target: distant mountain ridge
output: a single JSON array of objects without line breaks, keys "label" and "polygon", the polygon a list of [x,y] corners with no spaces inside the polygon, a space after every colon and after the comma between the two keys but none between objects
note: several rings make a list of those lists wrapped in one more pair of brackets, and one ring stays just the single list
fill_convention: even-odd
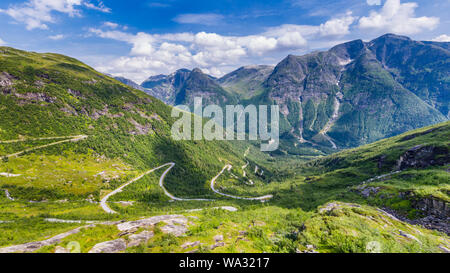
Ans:
[{"label": "distant mountain ridge", "polygon": [[357,40],[337,45],[327,51],[315,52],[300,56],[289,55],[273,68],[269,66],[250,66],[242,67],[218,79],[203,74],[199,69],[195,69],[196,77],[191,77],[192,71],[184,69],[167,76],[162,75],[151,77],[141,85],[145,91],[169,104],[189,103],[193,95],[205,97],[208,103],[237,102],[243,104],[279,104],[281,111],[282,150],[289,153],[322,152],[329,152],[340,148],[353,147],[402,133],[406,131],[444,121],[450,119],[450,43],[413,41],[409,37],[387,34],[368,42]]},{"label": "distant mountain ridge", "polygon": [[133,81],[123,77],[117,76],[119,77],[112,77],[117,80],[118,80],[118,81],[123,83],[138,90],[144,91],[143,90],[145,89],[138,84]]},{"label": "distant mountain ridge", "polygon": [[245,66],[238,69],[225,75],[217,80],[220,85],[231,94],[235,94],[243,99],[247,99],[252,97],[261,93],[264,89],[263,83],[270,75],[273,71],[274,67],[266,65],[252,65],[248,66]]},{"label": "distant mountain ridge", "polygon": [[188,77],[191,71],[187,69],[180,69],[175,72],[169,75],[159,75],[150,77],[140,85],[145,89],[148,94],[160,99],[166,103],[172,105],[175,103],[176,91],[180,89]]}]

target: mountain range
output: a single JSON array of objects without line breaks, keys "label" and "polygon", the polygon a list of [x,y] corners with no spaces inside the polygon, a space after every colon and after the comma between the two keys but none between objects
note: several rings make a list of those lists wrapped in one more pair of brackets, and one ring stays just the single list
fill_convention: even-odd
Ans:
[{"label": "mountain range", "polygon": [[[220,104],[279,104],[281,111],[281,152],[297,154],[317,154],[333,152],[338,149],[354,147],[415,129],[450,119],[450,58],[449,43],[441,42],[415,41],[407,37],[391,34],[387,34],[368,42],[357,40],[338,45],[326,51],[320,51],[300,56],[289,55],[274,67],[262,65],[244,66],[218,79],[205,74],[199,69],[181,69],[169,75],[160,75],[150,77],[140,85],[145,92],[171,105],[185,104],[192,105],[193,97],[200,96],[208,103]],[[117,79],[127,84],[125,79]]]}]

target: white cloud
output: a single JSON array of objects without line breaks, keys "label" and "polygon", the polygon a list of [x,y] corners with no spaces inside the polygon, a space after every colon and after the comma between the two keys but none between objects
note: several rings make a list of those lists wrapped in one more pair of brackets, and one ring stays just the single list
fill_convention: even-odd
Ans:
[{"label": "white cloud", "polygon": [[90,9],[93,9],[102,12],[106,13],[110,13],[111,11],[111,9],[105,6],[103,2],[101,1],[97,1],[98,3],[97,5],[93,4],[88,1],[84,1],[83,4],[86,7]]},{"label": "white cloud", "polygon": [[4,41],[0,38],[0,46],[2,46],[6,45],[6,42]]},{"label": "white cloud", "polygon": [[441,35],[433,39],[432,40],[432,41],[441,42],[450,42],[450,36],[445,34],[444,34],[442,35]]},{"label": "white cloud", "polygon": [[149,76],[162,73],[167,74],[182,67],[191,69],[197,67],[215,76],[220,76],[241,65],[255,60],[259,62],[274,53],[279,54],[292,53],[292,51],[305,50],[308,45],[308,40],[318,40],[330,43],[340,37],[349,33],[350,26],[357,19],[349,12],[341,16],[331,19],[323,24],[314,26],[304,25],[283,25],[266,29],[264,32],[252,35],[242,36],[229,36],[206,32],[190,33],[185,32],[181,33],[152,34],[141,32],[133,34],[115,29],[91,28],[89,32],[99,37],[111,39],[128,43],[131,47],[129,54],[113,61],[96,66],[100,71],[112,74],[125,76],[137,82],[142,81]]},{"label": "white cloud", "polygon": [[320,25],[320,28],[319,26],[321,36],[336,36],[345,35],[350,33],[349,28],[352,23],[356,20],[356,19],[357,18],[352,16],[352,12],[347,12],[346,15],[339,18],[332,19]]},{"label": "white cloud", "polygon": [[127,42],[132,41],[130,40],[134,38],[134,35],[130,34],[120,31],[115,30],[109,31],[103,31],[99,29],[94,28],[90,28],[89,31],[91,33],[103,38],[111,39],[120,41]]},{"label": "white cloud", "polygon": [[53,35],[48,37],[49,39],[56,40],[60,40],[65,38],[65,36],[61,34],[56,34],[58,35]]},{"label": "white cloud", "polygon": [[140,32],[130,40],[133,45],[133,47],[131,51],[131,55],[135,55],[137,56],[141,55],[144,56],[148,56],[154,53],[153,43],[155,42],[154,38],[150,35],[146,33]]},{"label": "white cloud", "polygon": [[318,33],[319,27],[320,26],[301,25],[286,24],[275,27],[272,27],[267,29],[263,34],[263,35],[267,36],[280,37],[286,34],[287,33],[291,33],[295,32],[301,34],[302,37],[315,35]]},{"label": "white cloud", "polygon": [[362,17],[359,21],[359,27],[364,30],[372,30],[393,32],[397,34],[403,34],[407,35],[421,32],[425,30],[433,30],[439,23],[439,18],[435,17],[415,17],[415,10],[418,6],[415,2],[403,3],[399,0],[387,0],[379,12],[375,11],[371,11],[369,17]]},{"label": "white cloud", "polygon": [[[249,51],[257,55],[260,55],[268,51],[275,50],[280,40],[273,37],[257,36],[251,36],[243,39],[241,39],[243,44],[243,45],[247,47]],[[288,41],[289,37],[282,36],[280,39],[285,38],[284,40],[288,43],[292,41]]]},{"label": "white cloud", "polygon": [[323,37],[336,36],[343,36],[350,33],[350,27],[355,21],[357,17],[352,16],[352,12],[349,11],[344,15],[337,17],[331,19],[323,23],[318,26],[304,25],[292,25],[288,24],[279,26],[277,27],[269,28],[265,35],[271,35],[280,37],[286,35],[295,35],[298,37],[297,41],[297,45],[305,44],[306,42],[304,39],[300,39],[300,35],[302,38],[306,37],[309,38],[317,36]]},{"label": "white cloud", "polygon": [[219,14],[209,13],[206,13],[202,14],[182,14],[177,16],[172,20],[178,23],[185,24],[191,24],[210,25],[216,25],[220,23],[224,18],[225,17]]},{"label": "white cloud", "polygon": [[381,5],[381,0],[367,0],[367,2],[366,0],[367,4],[371,6],[376,5]]},{"label": "white cloud", "polygon": [[28,30],[37,29],[48,29],[48,23],[54,23],[55,21],[53,14],[55,12],[63,13],[69,15],[70,17],[81,16],[81,12],[78,8],[83,6],[91,9],[95,9],[104,12],[109,12],[109,9],[105,7],[100,0],[99,5],[95,5],[86,0],[27,0],[29,1],[16,5],[10,5],[8,9],[0,9],[0,13],[4,13],[12,17],[16,21],[25,24]]},{"label": "white cloud", "polygon": [[103,26],[106,27],[114,29],[118,28],[120,26],[116,23],[110,22],[105,22],[104,21]]}]

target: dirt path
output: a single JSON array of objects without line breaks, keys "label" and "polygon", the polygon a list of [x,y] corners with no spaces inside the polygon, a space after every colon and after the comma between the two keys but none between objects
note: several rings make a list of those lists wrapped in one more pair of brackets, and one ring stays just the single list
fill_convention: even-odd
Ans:
[{"label": "dirt path", "polygon": [[248,160],[247,162],[246,160],[246,164],[242,166],[243,174],[244,179],[246,176],[246,171],[245,170],[249,164]]},{"label": "dirt path", "polygon": [[29,141],[47,140],[59,139],[72,138],[76,138],[82,136],[80,135],[78,136],[61,136],[51,137],[33,138],[28,138],[18,139],[12,140],[0,141],[0,144],[4,144],[20,142]]},{"label": "dirt path", "polygon": [[364,184],[372,182],[378,180],[388,177],[401,172],[402,171],[396,170],[398,171],[393,171],[389,173],[380,175],[378,176],[373,177],[367,180],[362,182],[361,184]]},{"label": "dirt path", "polygon": [[89,224],[96,224],[101,223],[100,221],[82,220],[68,220],[64,219],[50,218],[45,218],[44,221],[54,223],[76,223],[80,224],[84,223]]},{"label": "dirt path", "polygon": [[5,190],[5,194],[7,198],[8,199],[12,201],[14,201],[14,198],[12,198],[8,190],[6,188]]},{"label": "dirt path", "polygon": [[1,157],[8,158],[15,157],[19,156],[24,153],[35,150],[64,143],[69,142],[76,142],[87,138],[88,136],[84,135],[80,135],[78,136],[57,137],[42,138],[30,139],[16,140],[4,141],[0,141],[0,144],[7,143],[11,143],[23,141],[36,140],[48,140],[55,139],[70,138],[68,139],[67,139],[39,146],[30,148],[11,154],[3,156]]},{"label": "dirt path", "polygon": [[21,174],[17,174],[7,173],[2,172],[1,174],[0,172],[0,176],[9,177],[16,177],[21,176]]}]

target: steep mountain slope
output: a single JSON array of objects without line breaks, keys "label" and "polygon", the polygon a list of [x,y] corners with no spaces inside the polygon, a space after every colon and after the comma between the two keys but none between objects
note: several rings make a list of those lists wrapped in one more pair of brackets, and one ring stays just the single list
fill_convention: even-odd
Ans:
[{"label": "steep mountain slope", "polygon": [[450,50],[450,42],[442,42],[426,41],[422,41],[423,44],[432,45],[443,48],[447,50]]},{"label": "steep mountain slope", "polygon": [[145,91],[149,94],[161,100],[170,105],[174,105],[176,96],[180,89],[184,84],[184,83],[189,76],[192,71],[185,69],[180,69],[175,72],[169,75],[159,75],[150,77],[140,85],[145,89]]},{"label": "steep mountain slope", "polygon": [[272,72],[275,67],[264,65],[256,65],[252,66],[245,66],[238,69],[224,76],[217,81],[224,89],[233,94],[237,94],[241,99],[247,99],[259,94],[264,90],[263,83]]},{"label": "steep mountain slope", "polygon": [[391,34],[387,34],[370,42],[367,47],[375,54],[378,61],[382,64],[384,68],[392,74],[396,81],[403,85],[407,89],[411,91],[430,105],[437,109],[446,117],[450,118],[449,105],[450,107],[450,59],[449,61],[450,52],[448,47],[449,43],[426,43],[414,41],[407,37],[397,36]]},{"label": "steep mountain slope", "polygon": [[445,120],[442,114],[405,88],[392,77],[379,63],[371,52],[364,52],[348,65],[341,79],[342,93],[340,117],[336,121],[335,125],[328,134],[341,146],[347,147],[372,142],[379,139],[399,134],[403,132]]},{"label": "steep mountain slope", "polygon": [[[416,128],[447,120],[439,110],[445,109],[439,106],[449,102],[447,84],[442,76],[449,73],[448,63],[450,59],[450,53],[442,49],[431,46],[424,48],[417,58],[421,60],[421,66],[426,64],[435,69],[428,71],[440,80],[441,89],[432,90],[430,97],[437,98],[436,103],[431,104],[417,96],[413,91],[407,89],[408,84],[397,80],[380,60],[391,60],[391,57],[377,57],[375,44],[388,44],[394,41],[406,39],[400,36],[387,35],[368,43],[358,40],[339,45],[325,52],[317,52],[302,56],[289,56],[279,64],[265,83],[267,90],[263,100],[274,101],[280,105],[285,123],[284,127],[285,137],[294,136],[301,143],[312,143],[334,147],[351,147],[371,142]],[[404,51],[411,60],[417,56],[409,53],[407,47]],[[436,65],[435,51],[439,52],[438,61]]]},{"label": "steep mountain slope", "polygon": [[213,79],[209,76],[205,74],[199,69],[194,69],[181,87],[179,91],[175,97],[175,105],[183,104],[191,106],[193,105],[195,97],[202,97],[205,105],[213,104],[222,105],[230,104],[231,105],[235,104],[237,100],[234,95],[228,93]]}]

